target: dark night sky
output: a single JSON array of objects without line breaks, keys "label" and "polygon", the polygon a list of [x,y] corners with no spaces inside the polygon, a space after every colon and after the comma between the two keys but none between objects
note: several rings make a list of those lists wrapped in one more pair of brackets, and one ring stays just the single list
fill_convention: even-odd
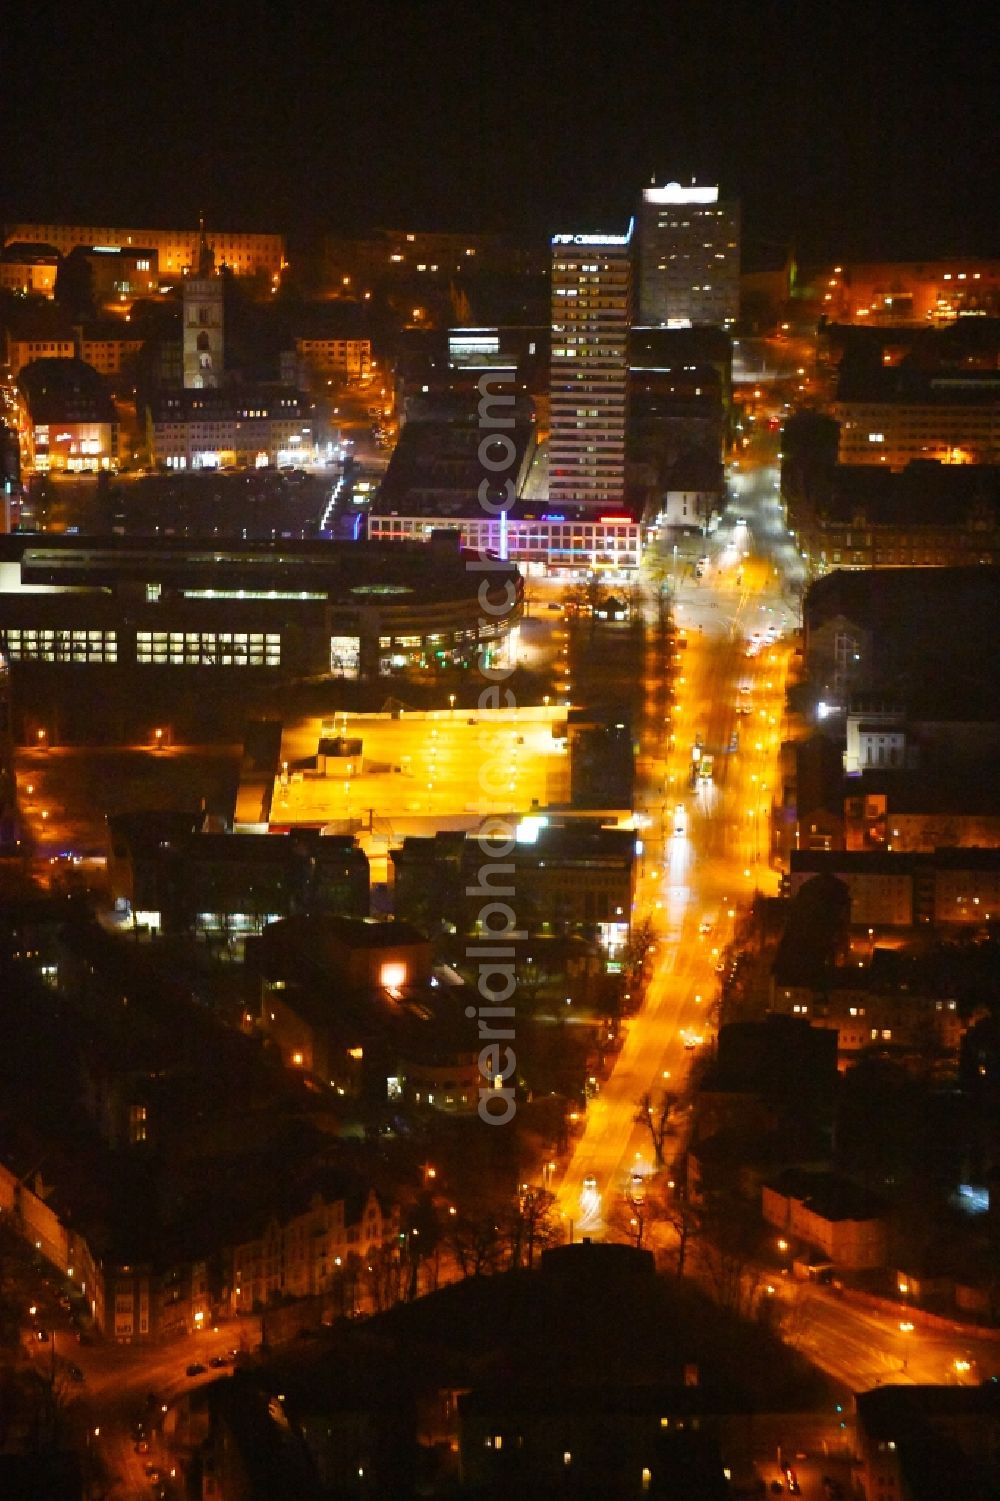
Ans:
[{"label": "dark night sky", "polygon": [[6,19],[0,82],[6,141],[0,166],[3,217],[165,225],[194,221],[201,207],[211,222],[291,231],[383,225],[528,230],[619,227],[649,175],[716,180],[744,198],[745,262],[773,257],[793,235],[801,253],[845,256],[997,251],[996,114],[989,5],[791,0],[665,0],[580,4],[437,0],[420,3],[189,3],[33,0]]}]

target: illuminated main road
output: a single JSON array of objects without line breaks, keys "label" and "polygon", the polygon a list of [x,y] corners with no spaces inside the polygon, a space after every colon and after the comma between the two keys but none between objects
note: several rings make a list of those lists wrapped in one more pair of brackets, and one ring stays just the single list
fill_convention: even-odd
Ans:
[{"label": "illuminated main road", "polygon": [[[586,1122],[558,1189],[557,1208],[574,1237],[601,1236],[626,1209],[625,1194],[633,1171],[651,1172],[654,1157],[648,1131],[635,1117],[642,1096],[665,1089],[682,1093],[691,1058],[710,1038],[720,959],[732,933],[732,915],[759,891],[776,892],[779,875],[769,867],[769,816],[782,732],[785,681],[793,656],[803,572],[781,521],[775,464],[757,457],[730,478],[733,500],[715,538],[691,546],[710,561],[700,581],[693,563],[663,543],[649,573],[674,585],[676,643],[660,638],[654,599],[648,609],[645,720],[640,748],[638,809],[649,818],[635,915],[650,912],[658,932],[655,966],[643,1008],[628,1024],[627,1037],[613,1072],[588,1110]],[[973,1382],[1000,1372],[1000,1341],[977,1339],[973,1331],[925,1328],[907,1318],[906,1308],[877,1310],[829,1289],[777,1279],[776,1293],[787,1305],[786,1338],[828,1373],[856,1392],[884,1382]],[[700,738],[699,754],[713,757],[713,777],[690,788],[691,751]],[[782,636],[768,645],[769,625]]]},{"label": "illuminated main road", "polygon": [[[645,817],[644,852],[635,916],[648,912],[657,930],[655,965],[642,1009],[631,1021],[613,1073],[589,1108],[586,1124],[562,1180],[557,1207],[575,1234],[602,1234],[615,1205],[621,1205],[632,1171],[650,1171],[652,1153],[647,1130],[636,1121],[637,1104],[647,1092],[681,1091],[692,1056],[708,1040],[721,960],[738,909],[751,901],[755,889],[776,892],[778,876],[769,867],[769,810],[781,737],[785,680],[797,616],[799,565],[781,525],[774,463],[746,464],[732,479],[733,498],[716,534],[701,546],[709,560],[702,576],[665,542],[654,545],[647,583],[646,699],[638,765],[637,813]],[[677,640],[672,644],[659,627],[655,580],[672,585]],[[690,782],[694,748],[712,760],[712,777]],[[761,645],[748,657],[748,646],[756,631]]]}]

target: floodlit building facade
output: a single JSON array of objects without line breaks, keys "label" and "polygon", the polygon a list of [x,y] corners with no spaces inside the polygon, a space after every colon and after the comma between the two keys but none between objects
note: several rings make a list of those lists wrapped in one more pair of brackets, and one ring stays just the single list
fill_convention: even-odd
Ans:
[{"label": "floodlit building facade", "polygon": [[53,247],[40,243],[22,244],[15,242],[6,245],[0,255],[0,289],[26,295],[44,296],[49,299],[53,298],[59,263],[59,257]]},{"label": "floodlit building facade", "polygon": [[[146,247],[158,253],[160,275],[176,278],[189,272],[198,262],[201,233],[198,228],[174,229],[123,228],[87,225],[21,223],[5,225],[5,243],[47,244],[64,256],[77,246],[106,246],[112,248]],[[218,265],[225,264],[237,275],[267,274],[276,282],[286,265],[284,237],[279,234],[238,232],[220,229],[209,236]]]},{"label": "floodlit building facade", "polygon": [[295,339],[296,353],[308,370],[315,375],[344,377],[349,381],[363,381],[371,371],[371,341],[366,338],[346,338],[305,337]]}]

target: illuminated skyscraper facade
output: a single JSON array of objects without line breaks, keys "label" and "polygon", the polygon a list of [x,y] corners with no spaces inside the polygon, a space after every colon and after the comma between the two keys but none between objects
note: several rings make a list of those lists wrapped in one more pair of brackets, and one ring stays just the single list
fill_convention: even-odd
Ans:
[{"label": "illuminated skyscraper facade", "polygon": [[740,240],[740,208],[738,200],[720,200],[718,186],[689,186],[670,183],[660,187],[651,186],[643,190],[639,228],[639,287],[640,321],[645,324],[712,324],[729,328],[736,322],[739,312]]},{"label": "illuminated skyscraper facade", "polygon": [[625,495],[625,440],[628,364],[627,342],[631,316],[631,250],[632,224],[625,235],[561,234],[552,238],[552,339],[550,388],[549,499],[555,509],[565,503],[620,511]]}]

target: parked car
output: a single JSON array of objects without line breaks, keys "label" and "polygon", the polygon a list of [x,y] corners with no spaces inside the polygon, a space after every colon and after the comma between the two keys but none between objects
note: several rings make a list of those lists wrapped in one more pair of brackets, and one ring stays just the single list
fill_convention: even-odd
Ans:
[{"label": "parked car", "polygon": [[207,1367],[202,1363],[198,1362],[194,1362],[187,1365],[186,1372],[186,1377],[194,1377],[205,1373]]}]

